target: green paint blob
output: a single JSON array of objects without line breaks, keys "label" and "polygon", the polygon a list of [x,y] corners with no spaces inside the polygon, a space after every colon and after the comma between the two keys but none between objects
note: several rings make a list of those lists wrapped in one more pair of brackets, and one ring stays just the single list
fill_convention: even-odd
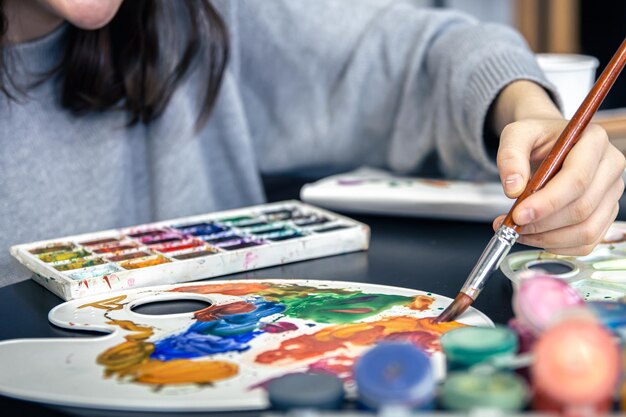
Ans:
[{"label": "green paint blob", "polygon": [[412,297],[381,294],[365,294],[361,292],[353,292],[348,294],[326,293],[310,294],[302,298],[285,298],[280,301],[286,305],[288,309],[283,313],[287,316],[313,320],[320,323],[331,323],[338,324],[349,323],[375,315],[395,305],[405,305],[412,302]]}]

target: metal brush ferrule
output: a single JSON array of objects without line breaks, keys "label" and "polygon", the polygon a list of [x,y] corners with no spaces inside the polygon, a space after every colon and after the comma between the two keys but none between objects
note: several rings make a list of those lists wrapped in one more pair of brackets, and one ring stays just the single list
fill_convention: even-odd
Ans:
[{"label": "metal brush ferrule", "polygon": [[512,228],[502,225],[496,232],[483,252],[467,279],[461,291],[473,299],[475,299],[482,290],[491,274],[499,268],[500,264],[520,235]]}]

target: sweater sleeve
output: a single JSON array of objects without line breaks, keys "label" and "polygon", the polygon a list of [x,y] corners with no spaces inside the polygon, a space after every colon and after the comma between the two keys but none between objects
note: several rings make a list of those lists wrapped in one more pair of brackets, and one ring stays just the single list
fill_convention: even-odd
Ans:
[{"label": "sweater sleeve", "polygon": [[483,24],[461,13],[418,8],[408,1],[380,0],[266,0],[236,2],[231,31],[233,35],[233,71],[240,86],[243,105],[261,171],[270,174],[301,171],[309,169],[334,171],[353,168],[363,164],[388,168],[398,172],[417,174],[427,157],[435,153],[441,171],[450,178],[483,179],[496,176],[496,166],[484,146],[483,125],[490,105],[500,90],[515,79],[527,79],[551,89],[522,38],[510,28],[493,24]]}]

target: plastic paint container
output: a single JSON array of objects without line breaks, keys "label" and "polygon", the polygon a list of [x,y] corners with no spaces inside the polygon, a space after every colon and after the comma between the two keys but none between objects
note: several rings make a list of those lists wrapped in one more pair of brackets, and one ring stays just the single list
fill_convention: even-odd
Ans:
[{"label": "plastic paint container", "polygon": [[296,373],[282,376],[271,381],[267,386],[267,390],[269,401],[273,409],[278,410],[296,410],[301,409],[324,410],[336,410],[341,407],[344,399],[344,392],[342,380],[332,375],[317,373]]},{"label": "plastic paint container", "polygon": [[520,283],[513,296],[513,309],[517,319],[522,326],[531,330],[535,335],[539,334],[558,319],[564,312],[573,307],[580,307],[585,305],[584,300],[566,281],[547,275],[534,273],[527,277],[522,277]]},{"label": "plastic paint container", "polygon": [[495,409],[503,411],[515,411],[523,408],[529,396],[529,391],[526,384],[522,378],[512,373],[490,373],[486,374],[480,373],[460,372],[450,374],[443,384],[441,391],[440,403],[445,409],[466,411],[477,409]]},{"label": "plastic paint container", "polygon": [[494,328],[472,327],[459,328],[448,332],[443,335],[440,340],[442,348],[445,353],[449,371],[466,369],[474,365],[496,358],[513,357],[518,349],[518,342],[516,334],[511,330],[503,326],[497,326]]},{"label": "plastic paint container", "polygon": [[[626,304],[622,303],[606,301],[592,301],[587,303],[588,308],[594,313],[599,322],[612,331],[622,335],[626,333]],[[623,331],[618,332],[619,328]]]},{"label": "plastic paint container", "polygon": [[588,317],[573,316],[560,322],[543,333],[533,348],[534,359],[531,370],[532,379],[535,390],[554,402],[562,405],[564,410],[589,409],[597,409],[611,397],[617,385],[620,371],[620,351],[614,336],[601,325]]},{"label": "plastic paint container", "polygon": [[516,318],[512,318],[508,323],[509,328],[516,333],[518,340],[519,348],[517,353],[525,353],[531,351],[532,347],[537,339],[533,332],[521,323]]},{"label": "plastic paint container", "polygon": [[384,342],[372,348],[359,358],[354,368],[354,377],[358,391],[359,401],[363,406],[374,409],[383,409],[387,407],[426,408],[432,407],[435,394],[436,383],[429,358],[423,351],[411,344],[405,343],[390,343]]}]

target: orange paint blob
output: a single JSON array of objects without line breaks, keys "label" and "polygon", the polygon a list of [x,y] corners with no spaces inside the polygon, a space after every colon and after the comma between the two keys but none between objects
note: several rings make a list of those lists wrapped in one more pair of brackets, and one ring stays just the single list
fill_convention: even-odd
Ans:
[{"label": "orange paint blob", "polygon": [[185,292],[203,294],[210,294],[214,293],[237,296],[252,294],[271,288],[267,284],[255,283],[225,283],[221,284],[214,284],[198,285],[179,287],[175,288],[169,291],[176,292]]},{"label": "orange paint blob", "polygon": [[133,382],[156,385],[187,384],[209,384],[236,376],[239,370],[239,366],[231,362],[223,361],[203,361],[183,359],[177,359],[168,361],[152,360],[131,370]]},{"label": "orange paint blob", "polygon": [[408,307],[411,309],[419,311],[424,311],[430,308],[435,299],[432,297],[424,295],[417,295],[419,296],[414,297],[413,301]]},{"label": "orange paint blob", "polygon": [[[402,335],[409,341],[416,343],[419,347],[431,352],[440,350],[438,339],[445,332],[465,325],[455,322],[435,323],[433,317],[419,318],[407,316],[397,316],[374,321],[330,326],[310,335],[302,335],[282,342],[279,348],[261,353],[256,357],[255,361],[264,364],[275,364],[284,361],[288,362],[308,359],[327,354],[336,350],[353,346],[368,346],[392,336],[397,339]],[[412,337],[408,334],[418,332],[418,337]]]},{"label": "orange paint blob", "polygon": [[146,343],[139,341],[127,341],[110,348],[98,355],[96,362],[105,367],[105,374],[110,377],[112,374],[119,373],[121,377],[128,373],[127,370],[132,367],[148,361],[150,355],[154,350],[154,344]]}]

